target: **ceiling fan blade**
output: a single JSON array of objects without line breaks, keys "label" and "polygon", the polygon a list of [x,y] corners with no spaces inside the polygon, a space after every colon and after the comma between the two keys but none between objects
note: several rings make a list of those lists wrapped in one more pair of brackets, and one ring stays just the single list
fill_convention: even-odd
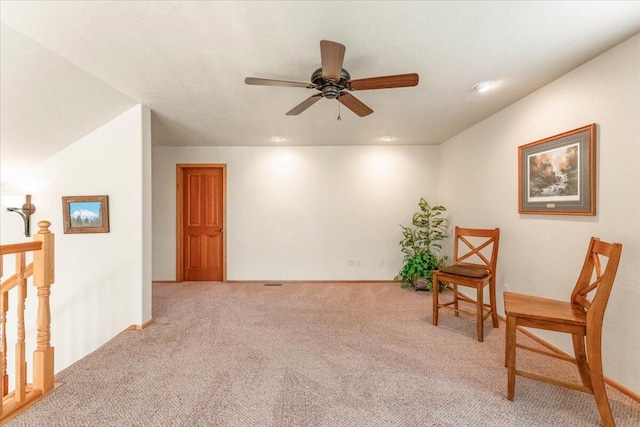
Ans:
[{"label": "ceiling fan blade", "polygon": [[338,101],[343,105],[348,108],[356,114],[361,117],[366,116],[374,112],[370,108],[363,103],[354,96],[347,92],[342,91],[340,94]]},{"label": "ceiling fan blade", "polygon": [[332,81],[337,82],[340,80],[344,58],[346,47],[341,44],[333,41],[321,40],[320,43],[322,67],[322,73],[324,78]]},{"label": "ceiling fan blade", "polygon": [[310,83],[297,82],[277,80],[248,77],[245,79],[245,83],[249,85],[277,86],[293,87],[308,88],[312,89],[317,87],[317,85]]},{"label": "ceiling fan blade", "polygon": [[347,83],[345,87],[350,90],[366,90],[375,89],[396,88],[416,86],[419,81],[419,76],[415,73],[410,73],[410,74],[376,77],[353,80]]},{"label": "ceiling fan blade", "polygon": [[320,93],[313,95],[298,105],[288,112],[287,111],[286,115],[297,115],[301,113],[321,99],[324,96]]}]

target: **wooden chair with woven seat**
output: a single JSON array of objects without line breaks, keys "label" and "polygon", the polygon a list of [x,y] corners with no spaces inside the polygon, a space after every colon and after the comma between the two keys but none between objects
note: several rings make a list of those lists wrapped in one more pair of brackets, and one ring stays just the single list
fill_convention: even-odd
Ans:
[{"label": "wooden chair with woven seat", "polygon": [[[496,294],[495,276],[499,243],[500,229],[477,229],[456,227],[454,245],[454,264],[433,272],[432,280],[433,284],[433,325],[438,326],[438,308],[446,308],[454,310],[456,317],[461,312],[476,316],[478,341],[482,342],[484,337],[483,322],[491,314],[494,329],[499,327],[496,309]],[[439,298],[440,285],[441,281],[453,285],[453,300],[445,303],[440,303]],[[458,292],[458,285],[476,289],[476,300]],[[459,308],[459,301],[476,304],[475,312]],[[484,288],[489,285],[489,304],[484,304]]]},{"label": "wooden chair with woven seat", "polygon": [[[601,347],[602,327],[604,314],[619,263],[622,247],[620,243],[608,243],[591,238],[583,266],[569,301],[561,301],[508,292],[504,292],[504,303],[507,320],[505,365],[508,369],[508,399],[513,401],[516,375],[592,394],[594,395],[603,424],[610,427],[615,425],[606,394],[602,366]],[[516,348],[528,350],[577,364],[582,383],[581,385],[516,369]],[[516,343],[516,326],[522,326],[567,333],[571,334],[575,357],[545,351]],[[607,258],[604,272],[601,264]],[[590,292],[594,292],[593,298],[589,300]]]}]

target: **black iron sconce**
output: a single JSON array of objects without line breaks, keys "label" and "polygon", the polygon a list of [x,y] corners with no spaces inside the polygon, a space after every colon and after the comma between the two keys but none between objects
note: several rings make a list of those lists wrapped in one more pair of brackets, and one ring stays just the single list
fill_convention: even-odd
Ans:
[{"label": "black iron sconce", "polygon": [[31,202],[31,195],[26,195],[25,204],[21,208],[13,207],[7,207],[7,211],[11,212],[15,212],[19,214],[23,218],[25,235],[26,237],[30,237],[31,233],[30,232],[30,223],[31,215],[36,212],[36,208]]}]

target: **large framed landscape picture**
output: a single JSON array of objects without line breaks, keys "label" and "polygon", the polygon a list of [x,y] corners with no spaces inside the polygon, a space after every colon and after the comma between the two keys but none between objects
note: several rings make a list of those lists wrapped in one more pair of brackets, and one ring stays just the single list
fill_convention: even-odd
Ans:
[{"label": "large framed landscape picture", "polygon": [[519,214],[586,215],[596,215],[596,123],[518,147]]},{"label": "large framed landscape picture", "polygon": [[109,233],[109,227],[108,196],[105,195],[101,196],[62,196],[63,208],[64,234],[91,233]]}]

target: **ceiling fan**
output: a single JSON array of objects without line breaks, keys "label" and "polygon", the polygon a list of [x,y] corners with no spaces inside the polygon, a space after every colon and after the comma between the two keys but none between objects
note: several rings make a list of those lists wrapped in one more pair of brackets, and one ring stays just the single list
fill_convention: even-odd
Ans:
[{"label": "ceiling fan", "polygon": [[341,44],[333,41],[321,40],[320,45],[322,67],[313,72],[310,83],[297,82],[247,77],[244,82],[249,85],[279,86],[315,89],[320,92],[311,96],[285,114],[288,115],[298,115],[324,97],[328,99],[336,99],[343,105],[362,118],[370,114],[374,111],[350,93],[352,91],[379,89],[409,87],[418,85],[419,76],[415,73],[367,78],[352,80],[348,72],[342,68],[346,47]]}]

